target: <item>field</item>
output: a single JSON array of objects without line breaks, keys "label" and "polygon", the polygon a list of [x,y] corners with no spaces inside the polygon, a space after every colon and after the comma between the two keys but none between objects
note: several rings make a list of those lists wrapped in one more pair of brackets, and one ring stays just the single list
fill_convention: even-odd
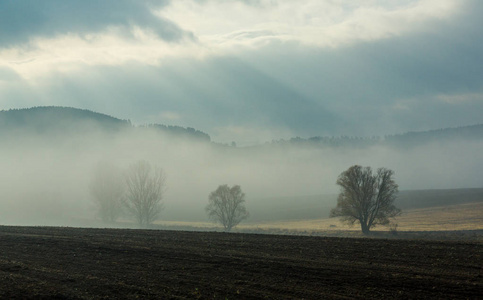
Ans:
[{"label": "field", "polygon": [[[390,238],[401,237],[420,237],[424,235],[425,238],[442,238],[483,240],[483,202],[450,205],[403,210],[402,214],[393,221],[398,224],[397,231],[385,235]],[[352,228],[342,223],[336,218],[321,218],[317,219],[285,220],[273,221],[246,222],[239,225],[236,230],[237,232],[254,233],[267,233],[286,234],[352,237],[362,236],[360,228],[356,223]],[[180,222],[160,221],[156,224],[161,228],[170,229],[201,230],[222,230],[210,222]],[[374,231],[380,233],[388,233],[391,228],[385,226],[375,227]]]},{"label": "field", "polygon": [[[476,203],[472,203],[425,208],[407,210],[403,210],[402,214],[393,221],[398,224],[397,230],[402,231],[450,231],[473,230],[483,229],[483,201]],[[270,222],[241,226],[241,228],[251,228],[256,227],[270,229],[285,229],[291,231],[319,232],[343,230],[346,231],[360,231],[360,227],[356,224],[352,227],[339,222],[337,218],[323,218],[325,219],[302,220],[298,220],[278,222]],[[389,231],[389,227],[382,226],[374,228],[378,231]]]},{"label": "field", "polygon": [[476,299],[483,294],[483,243],[476,241],[447,241],[341,238],[256,234],[116,229],[90,229],[47,227],[0,227],[0,299],[54,298],[59,299],[184,299],[289,299],[359,298],[370,299],[410,299],[419,298]]}]

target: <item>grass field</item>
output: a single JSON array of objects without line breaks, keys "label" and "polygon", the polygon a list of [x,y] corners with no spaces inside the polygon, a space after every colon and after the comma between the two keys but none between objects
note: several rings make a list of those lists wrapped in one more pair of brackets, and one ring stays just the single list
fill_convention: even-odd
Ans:
[{"label": "grass field", "polygon": [[[408,210],[404,210],[400,216],[393,221],[397,224],[397,231],[450,231],[473,230],[483,230],[483,202],[469,203]],[[342,223],[336,218],[322,218],[320,219],[313,219],[281,221],[251,222],[248,220],[237,227],[238,231],[255,231],[259,230],[289,233],[311,233],[337,231],[351,231],[360,232],[360,227],[356,224],[352,227]],[[155,224],[168,227],[183,227],[206,230],[211,229],[217,229],[213,223],[205,222],[178,222],[160,221]],[[391,227],[379,226],[374,229],[378,231],[389,231]]]}]

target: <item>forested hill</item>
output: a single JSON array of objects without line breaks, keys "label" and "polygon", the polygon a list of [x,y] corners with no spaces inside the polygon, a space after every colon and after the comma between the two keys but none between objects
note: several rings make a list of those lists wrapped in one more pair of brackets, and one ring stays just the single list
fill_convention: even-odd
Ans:
[{"label": "forested hill", "polygon": [[385,143],[396,146],[411,146],[424,143],[424,142],[440,140],[453,140],[457,139],[464,140],[478,140],[483,141],[483,123],[478,125],[468,126],[453,128],[449,128],[434,130],[418,132],[410,132],[402,134],[387,136],[385,138]]},{"label": "forested hill", "polygon": [[154,130],[178,137],[186,137],[204,141],[209,141],[211,140],[209,135],[193,128],[185,128],[177,126],[169,126],[156,124],[134,127],[129,120],[123,120],[107,115],[87,110],[68,107],[58,107],[50,106],[48,107],[35,107],[31,108],[6,110],[0,111],[0,137],[11,136],[26,134],[47,135],[53,134],[58,135],[88,134],[94,131],[105,133],[113,133],[128,129],[132,129],[141,131],[149,129]]},{"label": "forested hill", "polygon": [[[134,126],[127,120],[123,120],[107,115],[87,110],[68,107],[50,107],[37,107],[21,109],[13,109],[0,111],[0,137],[4,138],[8,136],[19,136],[26,134],[46,135],[50,134],[63,135],[84,134],[96,131],[107,133],[119,132],[126,129],[131,129],[140,131],[147,130],[159,131],[174,137],[180,137],[193,139],[210,143],[211,139],[208,134],[190,127],[186,128],[177,126],[154,124]],[[396,148],[407,148],[433,141],[463,140],[472,140],[483,141],[483,124],[477,125],[417,132],[410,132],[382,137],[353,137],[347,136],[331,137],[293,138],[289,140],[272,141],[267,145],[284,146],[288,145],[301,146],[307,145],[315,147],[338,147],[357,148],[378,145],[392,146]],[[256,149],[262,145],[251,147]]]},{"label": "forested hill", "polygon": [[41,134],[55,132],[55,133],[77,131],[81,132],[85,130],[87,125],[108,131],[116,130],[120,130],[131,126],[128,121],[122,120],[103,114],[91,111],[67,107],[35,107],[24,109],[15,109],[0,111],[0,130],[4,133],[10,131],[19,131],[19,130]]},{"label": "forested hill", "polygon": [[403,148],[412,147],[435,141],[445,142],[446,141],[483,141],[483,124],[452,128],[446,128],[442,129],[416,132],[410,132],[382,137],[372,136],[374,137],[357,137],[349,136],[327,137],[313,137],[305,139],[298,137],[287,140],[280,140],[271,142],[271,145],[305,145],[319,147],[337,147],[360,148],[377,145],[392,146],[396,148]]}]

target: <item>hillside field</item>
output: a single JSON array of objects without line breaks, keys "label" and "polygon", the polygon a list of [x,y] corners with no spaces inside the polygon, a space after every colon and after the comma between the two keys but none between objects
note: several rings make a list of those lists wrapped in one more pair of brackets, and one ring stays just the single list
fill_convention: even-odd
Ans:
[{"label": "hillside field", "polygon": [[[421,236],[422,232],[435,237],[446,238],[447,233],[451,232],[451,239],[464,239],[483,240],[483,202],[450,205],[402,210],[402,214],[393,221],[398,226],[380,226],[373,229],[374,233],[382,232],[388,237],[405,237],[409,238]],[[316,219],[284,220],[251,222],[249,220],[241,224],[234,230],[238,232],[267,233],[286,234],[332,236],[362,236],[360,228],[357,223],[352,227],[340,222],[338,218],[320,218]],[[155,227],[165,229],[199,230],[203,231],[210,230],[222,231],[222,228],[213,223],[205,222],[157,221]]]}]

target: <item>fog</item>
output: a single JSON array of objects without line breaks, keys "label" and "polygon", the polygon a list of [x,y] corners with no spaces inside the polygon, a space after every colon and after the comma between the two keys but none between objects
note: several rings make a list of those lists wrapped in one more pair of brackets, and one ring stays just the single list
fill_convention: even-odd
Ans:
[{"label": "fog", "polygon": [[251,147],[235,147],[169,135],[145,128],[129,128],[116,133],[97,132],[91,127],[88,134],[74,135],[70,137],[21,133],[2,137],[0,149],[0,224],[19,225],[108,226],[100,222],[93,199],[89,192],[89,185],[95,166],[100,162],[108,162],[124,170],[131,164],[139,160],[145,160],[162,168],[166,175],[166,189],[163,202],[165,207],[160,216],[160,220],[183,221],[208,221],[204,209],[208,201],[208,194],[222,184],[239,185],[246,194],[247,209],[256,216],[257,204],[276,207],[305,196],[320,197],[320,205],[335,206],[336,202],[326,203],[322,195],[335,194],[339,191],[335,183],[338,175],[352,165],[357,164],[374,168],[385,167],[395,171],[395,179],[401,190],[483,187],[483,141],[454,141],[428,143],[402,149],[382,145],[357,148],[341,147],[336,148],[282,144],[268,144]]}]

